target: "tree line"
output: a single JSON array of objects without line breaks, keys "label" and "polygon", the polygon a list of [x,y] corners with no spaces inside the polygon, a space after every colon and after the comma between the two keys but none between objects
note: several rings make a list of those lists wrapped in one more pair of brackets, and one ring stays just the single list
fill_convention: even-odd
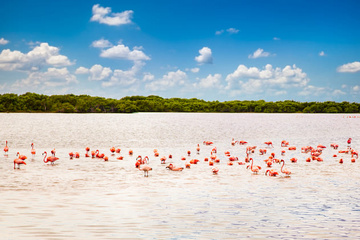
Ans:
[{"label": "tree line", "polygon": [[146,112],[223,112],[236,113],[247,112],[270,113],[360,113],[360,103],[340,102],[329,101],[323,102],[299,102],[290,100],[269,102],[263,100],[251,101],[246,100],[244,101],[237,100],[220,102],[218,101],[207,101],[195,98],[186,99],[182,98],[163,98],[159,96],[152,95],[148,96],[128,96],[120,99],[116,99],[100,97],[95,97],[87,95],[76,95],[72,94],[62,95],[51,95],[51,96],[33,93],[29,92],[21,95],[10,93],[0,95],[0,112],[38,112],[67,113],[123,113]]}]

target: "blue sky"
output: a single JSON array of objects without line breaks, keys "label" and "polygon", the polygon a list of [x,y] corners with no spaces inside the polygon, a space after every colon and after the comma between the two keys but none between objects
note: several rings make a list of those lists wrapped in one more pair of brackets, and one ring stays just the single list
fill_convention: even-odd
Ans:
[{"label": "blue sky", "polygon": [[68,1],[53,1],[43,0],[25,1],[2,1],[0,11],[0,93],[19,93],[32,92],[49,95],[58,94],[84,94],[118,99],[125,96],[142,95],[156,95],[167,98],[175,97],[225,101],[230,100],[257,100],[276,101],[280,100],[311,101],[340,101],[359,102],[360,96],[360,0],[319,0],[315,1],[293,0],[277,0],[199,1],[193,0],[167,1],[94,1],[90,0]]}]

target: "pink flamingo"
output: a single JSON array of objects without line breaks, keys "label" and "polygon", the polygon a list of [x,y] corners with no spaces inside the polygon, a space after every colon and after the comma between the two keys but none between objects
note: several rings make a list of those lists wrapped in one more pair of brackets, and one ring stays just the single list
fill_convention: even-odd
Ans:
[{"label": "pink flamingo", "polygon": [[56,156],[51,156],[47,157],[47,152],[45,151],[42,155],[46,154],[45,155],[43,161],[45,162],[43,163],[51,162],[52,166],[53,165],[55,161],[59,159],[60,158],[54,157]]},{"label": "pink flamingo", "polygon": [[276,170],[272,169],[268,169],[265,173],[265,175],[274,176],[275,178],[278,174],[278,172]]},{"label": "pink flamingo", "polygon": [[144,167],[139,167],[141,166],[138,167],[140,171],[143,171],[144,173],[144,177],[148,177],[148,172],[152,170],[152,168],[150,166],[146,165],[142,166]]},{"label": "pink flamingo", "polygon": [[7,145],[8,143],[8,141],[6,141],[6,146],[4,148],[5,155],[7,155],[9,149]]},{"label": "pink flamingo", "polygon": [[21,153],[17,152],[16,156],[18,156],[18,158],[22,160],[26,160],[28,158],[24,155],[20,155],[20,154]]},{"label": "pink flamingo", "polygon": [[36,152],[34,148],[34,143],[31,143],[31,148],[32,146],[31,153],[33,156],[37,153]]},{"label": "pink flamingo", "polygon": [[281,160],[282,164],[283,163],[281,167],[281,172],[287,175],[288,177],[291,173],[291,171],[287,170],[289,169],[284,168],[285,162],[284,160]]},{"label": "pink flamingo", "polygon": [[176,167],[172,164],[170,163],[166,168],[171,170],[174,171],[182,171],[183,169],[183,167]]},{"label": "pink flamingo", "polygon": [[17,159],[15,159],[14,162],[14,169],[15,169],[17,164],[18,168],[19,169],[20,169],[20,165],[22,164],[26,165],[26,162],[23,160],[19,158]]},{"label": "pink flamingo", "polygon": [[251,163],[250,170],[255,174],[257,174],[261,168],[260,166],[256,166],[256,164],[254,167],[253,162],[254,161],[251,157],[250,159]]},{"label": "pink flamingo", "polygon": [[89,147],[86,147],[85,151],[86,149],[86,152],[85,157],[90,157],[89,153],[90,149]]}]

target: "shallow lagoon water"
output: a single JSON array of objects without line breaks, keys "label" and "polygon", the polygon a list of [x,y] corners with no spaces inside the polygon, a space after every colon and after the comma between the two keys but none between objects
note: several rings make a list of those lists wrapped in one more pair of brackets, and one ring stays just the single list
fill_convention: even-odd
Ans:
[{"label": "shallow lagoon water", "polygon": [[[175,113],[103,114],[1,114],[0,142],[4,147],[6,139],[10,148],[8,155],[0,154],[0,229],[1,239],[228,239],[262,239],[266,238],[281,239],[338,239],[343,238],[360,239],[360,159],[351,164],[349,155],[341,154],[329,147],[331,143],[339,143],[339,150],[347,149],[346,139],[353,137],[352,147],[358,151],[360,143],[360,115],[332,114],[253,114]],[[267,154],[262,156],[256,151],[252,156],[256,164],[264,167],[259,175],[253,175],[245,166],[236,164],[229,166],[224,152],[228,151],[243,162],[246,146],[231,145],[231,139],[248,141],[249,145],[267,149]],[[291,177],[269,177],[264,175],[265,165],[263,161],[271,152],[286,161],[286,167],[292,171]],[[153,154],[155,147],[163,157],[172,154],[173,159],[167,159],[167,163],[182,166],[192,158],[201,160],[198,164],[179,172],[168,171]],[[325,162],[306,162],[307,154],[301,153],[300,147],[310,145],[316,147],[319,143],[328,146],[321,155]],[[135,159],[139,155],[151,157],[149,165],[153,168],[148,177],[134,167]],[[215,164],[220,170],[218,175],[213,175],[210,167],[204,159],[216,145],[221,163]],[[84,157],[86,147],[100,151],[109,157],[109,161]],[[58,159],[55,165],[45,164],[41,153],[55,148]],[[28,156],[27,165],[14,170],[13,161],[16,157],[16,151]],[[282,139],[297,147],[297,151],[286,151],[286,156],[280,157]],[[71,152],[80,152],[81,158],[70,160],[67,154]],[[122,149],[120,154],[111,155],[109,148],[113,146]],[[30,153],[32,141],[37,152],[33,158]],[[204,146],[202,141],[214,141],[214,146]],[[264,141],[273,141],[274,148],[266,147]],[[288,160],[293,157],[299,158],[296,164]],[[197,143],[201,146],[200,154],[196,154]],[[281,165],[275,164],[273,168],[280,170]],[[134,151],[133,157],[127,153],[130,149]],[[345,159],[343,164],[338,164],[339,158]],[[124,156],[124,160],[117,160],[117,156]],[[189,149],[192,156],[186,156]],[[183,155],[188,160],[182,161]]]}]

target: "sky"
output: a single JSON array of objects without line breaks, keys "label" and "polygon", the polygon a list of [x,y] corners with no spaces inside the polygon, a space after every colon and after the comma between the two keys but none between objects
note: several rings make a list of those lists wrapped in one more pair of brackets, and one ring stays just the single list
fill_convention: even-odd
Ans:
[{"label": "sky", "polygon": [[304,102],[342,101],[360,102],[360,0],[318,0],[314,1],[300,0],[216,0],[210,1],[188,0],[177,1],[161,0],[79,0],[75,1],[23,0],[1,1],[0,11],[0,94],[9,93],[23,94],[27,92],[50,95],[59,94],[82,94],[119,99],[126,96],[142,96],[155,95],[167,98],[197,98],[209,101],[252,100],[278,101],[289,100]]}]

